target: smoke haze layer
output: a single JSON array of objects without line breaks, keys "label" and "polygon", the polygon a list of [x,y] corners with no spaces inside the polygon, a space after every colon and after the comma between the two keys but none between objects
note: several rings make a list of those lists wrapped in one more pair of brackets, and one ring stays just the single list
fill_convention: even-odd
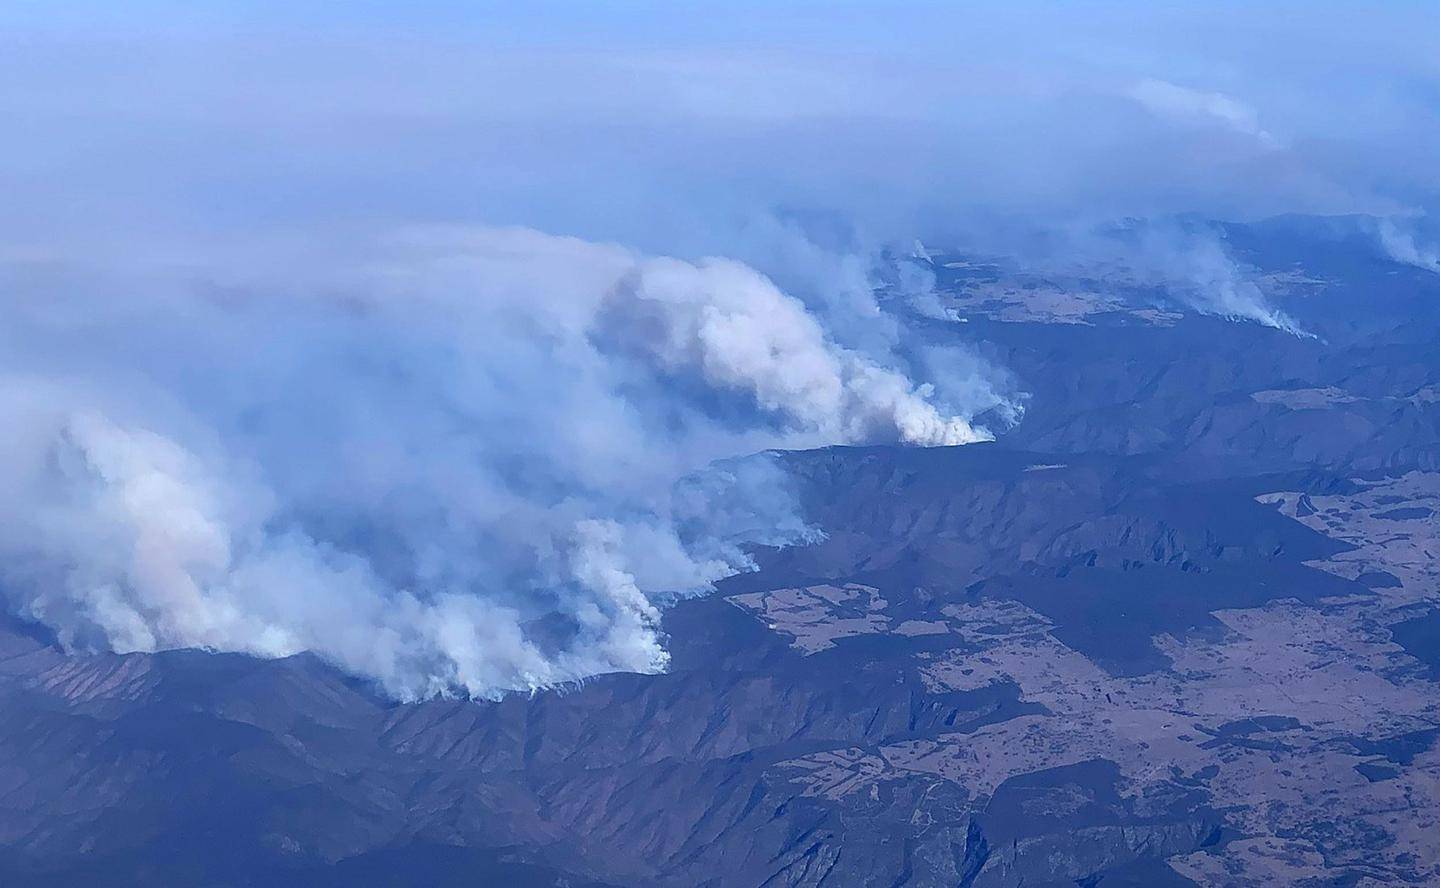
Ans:
[{"label": "smoke haze layer", "polygon": [[978,218],[1021,216],[1054,222],[1195,213],[1211,218],[1248,219],[1289,212],[1393,214],[1429,207],[1440,192],[1440,119],[1433,110],[1440,79],[1440,9],[1433,4],[1112,4],[847,4],[822,12],[811,3],[560,5],[423,0],[402,6],[262,2],[197,4],[152,0],[119,9],[93,0],[65,0],[0,10],[0,110],[19,136],[0,146],[0,235],[10,249],[51,250],[60,240],[101,241],[159,232],[169,244],[218,231],[307,233],[360,220],[520,224],[687,258],[736,254],[750,219],[777,208],[835,212],[884,241],[957,241],[948,236]]}]

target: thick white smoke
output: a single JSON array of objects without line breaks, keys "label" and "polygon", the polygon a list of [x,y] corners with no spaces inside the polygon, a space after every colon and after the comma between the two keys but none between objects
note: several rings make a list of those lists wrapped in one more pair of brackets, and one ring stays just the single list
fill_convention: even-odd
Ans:
[{"label": "thick white smoke", "polygon": [[787,425],[830,441],[892,440],[925,446],[969,444],[990,437],[963,417],[942,415],[927,399],[931,390],[914,386],[904,375],[879,366],[863,355],[831,344],[816,317],[747,266],[722,260],[708,260],[696,265],[676,260],[658,259],[642,263],[613,290],[603,313],[606,338],[628,344],[667,375],[697,373],[708,388],[742,393],[765,413],[783,418]]},{"label": "thick white smoke", "polygon": [[748,266],[720,259],[691,263],[525,230],[428,231],[377,246],[360,261],[340,253],[315,272],[316,262],[220,262],[182,269],[79,272],[40,265],[7,268],[4,330],[0,332],[0,488],[9,512],[0,527],[0,583],[13,608],[47,624],[71,647],[142,651],[193,646],[276,657],[307,649],[405,699],[452,692],[488,696],[616,671],[657,671],[667,666],[657,603],[748,567],[747,544],[790,544],[814,534],[794,510],[782,473],[765,457],[727,459],[774,448],[871,441],[947,446],[986,439],[966,410],[944,410],[891,359],[838,345],[818,317]]}]

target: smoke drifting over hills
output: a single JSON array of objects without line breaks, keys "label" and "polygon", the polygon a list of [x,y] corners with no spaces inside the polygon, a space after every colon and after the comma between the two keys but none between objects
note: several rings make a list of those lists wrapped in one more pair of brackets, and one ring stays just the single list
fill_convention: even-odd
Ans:
[{"label": "smoke drifting over hills", "polygon": [[59,282],[39,272],[25,284],[34,295],[9,303],[0,419],[7,431],[0,480],[12,518],[0,530],[0,560],[11,605],[55,628],[66,643],[127,651],[192,646],[278,656],[309,649],[405,698],[457,690],[482,696],[618,670],[653,671],[665,667],[655,595],[692,593],[748,565],[744,544],[786,544],[814,534],[794,512],[783,479],[763,456],[706,468],[711,461],[766,450],[858,441],[954,446],[988,438],[970,419],[993,402],[941,407],[889,357],[839,346],[817,316],[752,269],[730,260],[679,261],[521,229],[427,231],[387,245],[362,263],[301,284],[254,280],[210,289],[156,275]]},{"label": "smoke drifting over hills", "polygon": [[[607,671],[664,669],[657,606],[747,566],[746,545],[794,543],[813,534],[762,451],[874,440],[926,447],[974,442],[1021,415],[1018,388],[975,354],[910,335],[900,314],[946,317],[920,270],[903,268],[893,308],[875,299],[877,256],[916,239],[965,250],[1012,224],[1039,236],[1176,213],[1248,218],[1282,212],[1403,214],[1427,206],[1436,194],[1435,49],[1434,11],[1423,7],[1378,9],[1341,28],[1345,10],[1307,5],[1302,16],[1236,7],[1021,9],[849,4],[820,16],[805,4],[745,4],[698,16],[686,3],[600,7],[431,2],[383,7],[288,4],[21,4],[0,14],[0,112],[17,135],[0,146],[0,426],[0,582],[11,607],[52,626],[69,645],[135,650],[194,645],[273,656],[309,649],[403,697],[535,687]],[[1279,312],[1216,241],[1188,236],[1126,243],[1122,262],[1193,308],[1300,334],[1304,323]],[[1381,228],[1376,240],[1399,261],[1434,267],[1433,242]],[[372,244],[372,231],[414,233]]]}]

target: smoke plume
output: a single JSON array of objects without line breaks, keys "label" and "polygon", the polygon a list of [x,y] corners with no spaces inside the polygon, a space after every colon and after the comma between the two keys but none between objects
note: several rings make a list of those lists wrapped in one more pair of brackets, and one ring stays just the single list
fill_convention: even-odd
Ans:
[{"label": "smoke plume", "polygon": [[1376,235],[1383,252],[1394,261],[1434,272],[1440,272],[1440,249],[1432,244],[1427,245],[1414,220],[1387,218],[1376,220]]},{"label": "smoke plume", "polygon": [[1260,287],[1232,256],[1215,233],[1203,229],[1198,231],[1164,225],[1147,227],[1141,235],[1138,261],[1141,268],[1158,276],[1157,280],[1176,298],[1197,311],[1239,321],[1249,321],[1300,337],[1312,336],[1283,311],[1272,305]]}]

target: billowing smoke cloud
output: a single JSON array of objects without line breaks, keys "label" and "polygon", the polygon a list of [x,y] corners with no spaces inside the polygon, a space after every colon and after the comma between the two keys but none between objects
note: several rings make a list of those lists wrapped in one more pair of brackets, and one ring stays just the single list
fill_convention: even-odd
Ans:
[{"label": "billowing smoke cloud", "polygon": [[141,652],[187,645],[277,657],[308,649],[406,699],[451,692],[490,695],[613,671],[656,671],[668,662],[659,627],[659,605],[750,566],[747,546],[793,544],[816,534],[795,511],[782,474],[760,451],[848,442],[955,445],[988,438],[971,420],[976,410],[913,380],[894,352],[869,353],[837,343],[817,315],[746,265],[720,258],[688,262],[520,229],[451,229],[419,233],[319,261],[255,260],[86,272],[35,265],[10,267],[0,391],[0,487],[10,515],[0,528],[0,581],[12,607],[51,626],[66,645]]},{"label": "billowing smoke cloud", "polygon": [[615,342],[670,376],[696,373],[709,389],[742,393],[767,413],[782,418],[785,424],[831,441],[891,440],[928,446],[969,444],[989,437],[963,418],[942,416],[928,400],[932,389],[917,390],[906,377],[877,365],[861,354],[829,345],[820,326],[799,301],[784,297],[774,286],[746,266],[723,260],[705,260],[698,266],[676,260],[652,260],[642,264],[615,288],[600,313],[601,340]]}]

